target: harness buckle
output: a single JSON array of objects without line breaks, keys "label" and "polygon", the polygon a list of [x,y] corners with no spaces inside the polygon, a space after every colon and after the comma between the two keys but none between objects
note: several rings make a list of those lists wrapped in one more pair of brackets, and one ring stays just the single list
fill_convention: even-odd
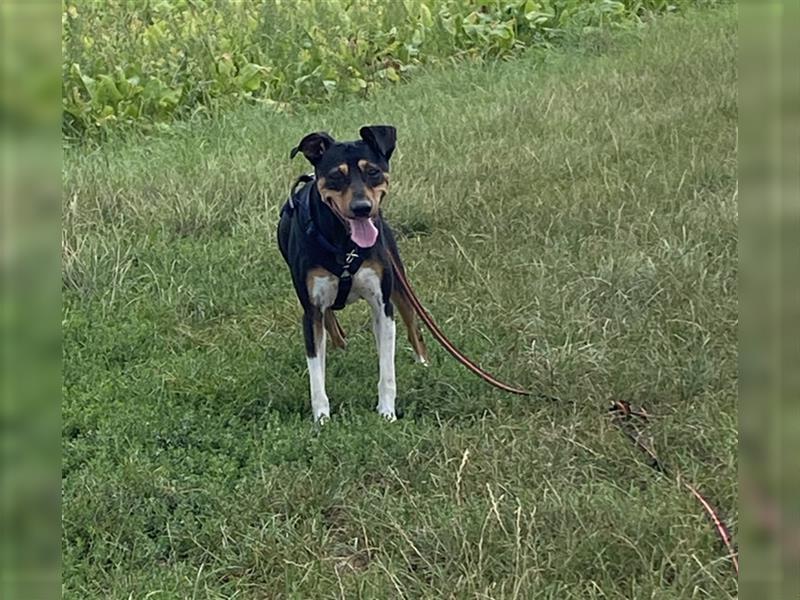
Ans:
[{"label": "harness buckle", "polygon": [[357,257],[358,259],[358,254],[355,250],[351,250],[348,254],[345,255],[345,264],[349,266]]}]

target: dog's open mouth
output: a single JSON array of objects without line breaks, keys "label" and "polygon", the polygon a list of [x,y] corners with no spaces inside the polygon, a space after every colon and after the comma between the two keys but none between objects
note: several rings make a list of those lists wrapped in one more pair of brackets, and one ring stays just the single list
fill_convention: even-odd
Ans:
[{"label": "dog's open mouth", "polygon": [[355,244],[362,248],[370,248],[375,244],[378,236],[378,230],[371,218],[365,217],[363,218],[347,219],[350,229],[350,236]]}]

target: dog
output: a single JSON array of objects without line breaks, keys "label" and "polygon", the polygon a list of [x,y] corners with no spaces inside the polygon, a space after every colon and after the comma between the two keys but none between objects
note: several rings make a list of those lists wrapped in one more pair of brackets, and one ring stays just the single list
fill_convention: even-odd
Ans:
[{"label": "dog", "polygon": [[403,269],[394,233],[383,216],[381,206],[389,188],[389,162],[396,146],[396,128],[386,125],[363,126],[359,132],[360,140],[339,142],[323,131],[307,134],[290,153],[291,159],[301,152],[313,167],[313,175],[303,175],[295,182],[290,198],[282,207],[277,231],[278,247],[288,266],[296,293],[303,311],[302,324],[308,368],[312,414],[315,422],[323,422],[330,418],[330,405],[325,386],[325,360],[327,335],[335,347],[345,348],[345,335],[334,313],[358,299],[364,299],[371,306],[373,331],[378,351],[379,373],[377,412],[389,421],[396,421],[395,336],[394,308],[398,309],[408,332],[408,339],[419,363],[427,364],[427,352],[408,294],[396,282],[395,268]]}]

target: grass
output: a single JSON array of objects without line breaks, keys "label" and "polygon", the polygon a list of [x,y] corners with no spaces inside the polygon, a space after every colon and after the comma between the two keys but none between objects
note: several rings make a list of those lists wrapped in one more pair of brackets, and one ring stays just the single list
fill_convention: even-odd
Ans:
[{"label": "grass", "polygon": [[[736,528],[737,389],[736,22],[732,8],[658,20],[637,33],[597,33],[555,55],[530,54],[509,63],[433,71],[372,98],[288,117],[248,108],[214,121],[194,121],[151,139],[131,137],[87,154],[68,150],[64,173],[63,587],[68,598],[603,598],[729,598],[739,590],[702,509],[675,480],[655,475],[604,414],[610,399],[630,400],[656,414],[647,431],[664,460],[700,488]],[[307,168],[287,152],[307,132],[324,128],[345,139],[369,122],[392,122],[400,131],[387,217],[402,233],[400,243],[412,281],[429,309],[457,345],[499,376],[561,399],[557,403],[504,395],[467,373],[426,336],[433,355],[429,370],[416,366],[403,338],[397,351],[398,399],[406,417],[389,426],[374,413],[378,370],[366,305],[349,308],[341,319],[352,340],[346,353],[329,352],[328,381],[334,419],[320,431],[311,425],[298,307],[273,238],[278,211],[293,177]]]}]

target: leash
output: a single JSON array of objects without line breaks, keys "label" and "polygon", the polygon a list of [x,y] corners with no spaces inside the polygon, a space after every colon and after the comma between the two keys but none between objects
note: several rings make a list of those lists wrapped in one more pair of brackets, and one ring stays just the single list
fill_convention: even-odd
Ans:
[{"label": "leash", "polygon": [[404,274],[403,270],[394,256],[389,252],[389,256],[395,277],[399,282],[408,297],[413,308],[439,344],[460,363],[492,386],[510,393],[528,396],[531,392],[503,382],[498,379],[483,369],[457,349],[443,333],[422,305]]},{"label": "leash", "polygon": [[[484,370],[467,357],[454,346],[439,328],[424,308],[419,300],[395,257],[389,254],[395,276],[403,288],[415,311],[437,341],[460,363],[490,384],[502,390],[519,395],[531,395],[531,392],[502,382]],[[624,427],[624,421],[629,421],[633,416],[647,422],[651,416],[643,408],[635,409],[628,403],[623,401],[615,401],[608,411],[614,413],[613,421],[627,438],[642,452],[648,457],[650,468],[669,477],[669,471],[652,448],[643,443],[638,432],[635,434]],[[700,492],[696,487],[682,479],[678,473],[679,482],[684,486],[700,504],[710,519],[717,535],[726,549],[737,578],[739,574],[738,555],[730,531],[714,507]]]},{"label": "leash", "polygon": [[[649,420],[649,414],[643,409],[636,410],[628,403],[624,401],[614,401],[608,411],[614,414],[613,421],[627,438],[643,453],[649,458],[649,467],[669,477],[669,471],[652,448],[642,442],[638,429],[635,434],[625,427],[623,423],[631,421],[631,417],[636,417],[645,422]],[[731,533],[711,503],[698,491],[696,487],[683,480],[678,472],[678,479],[685,489],[687,489],[700,504],[709,517],[717,534],[727,551],[737,578],[739,573],[738,553],[735,548]]]}]

